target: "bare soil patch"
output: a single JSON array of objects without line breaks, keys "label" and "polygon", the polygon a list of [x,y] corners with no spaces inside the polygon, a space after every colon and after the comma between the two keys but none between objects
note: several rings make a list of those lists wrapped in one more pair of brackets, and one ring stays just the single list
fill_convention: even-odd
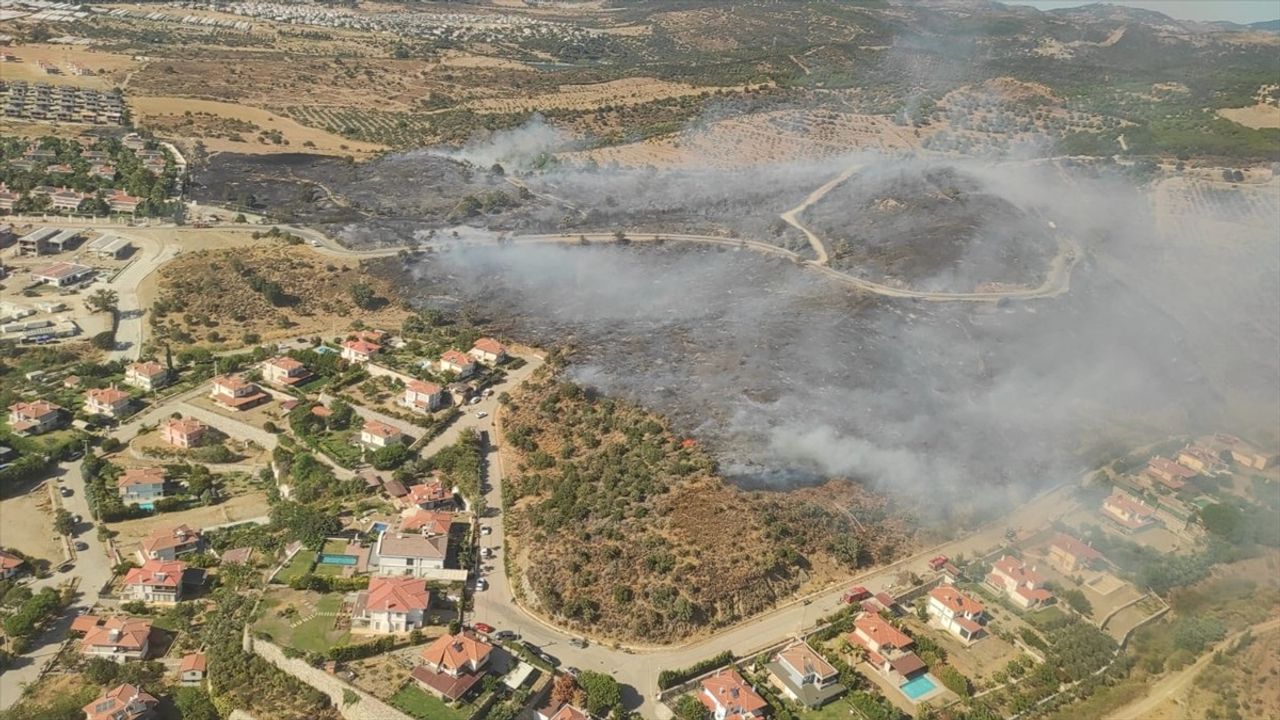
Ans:
[{"label": "bare soil patch", "polygon": [[1248,107],[1220,109],[1218,113],[1221,117],[1244,126],[1255,129],[1272,128],[1280,128],[1280,106],[1269,104],[1262,103]]},{"label": "bare soil patch", "polygon": [[[105,90],[122,84],[130,71],[140,67],[139,62],[127,56],[67,45],[32,44],[15,46],[5,50],[18,58],[18,62],[6,63],[1,66],[3,70],[0,74],[7,80],[22,80]],[[58,71],[55,75],[48,73],[42,64],[56,67]]]},{"label": "bare soil patch", "polygon": [[52,527],[53,511],[45,483],[39,483],[24,493],[0,500],[0,547],[14,548],[34,558],[49,560],[56,565],[63,557],[60,540]]},{"label": "bare soil patch", "polygon": [[233,496],[218,505],[196,508],[177,512],[159,513],[148,517],[111,524],[110,528],[120,534],[113,540],[122,553],[127,555],[135,550],[136,543],[159,529],[185,524],[196,529],[262,516],[266,512],[267,504],[265,493],[251,492]]}]

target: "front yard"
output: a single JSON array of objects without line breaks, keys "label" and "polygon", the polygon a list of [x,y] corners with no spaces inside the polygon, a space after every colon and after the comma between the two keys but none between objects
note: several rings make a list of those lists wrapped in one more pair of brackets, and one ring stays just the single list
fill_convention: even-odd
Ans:
[{"label": "front yard", "polygon": [[279,571],[275,577],[275,581],[286,585],[310,572],[316,560],[317,556],[315,552],[304,547],[297,552],[286,566]]},{"label": "front yard", "polygon": [[415,681],[410,680],[394,695],[390,698],[389,703],[393,706],[417,718],[424,720],[465,720],[471,714],[469,709],[455,709],[440,699],[421,689]]},{"label": "front yard", "polygon": [[265,595],[263,602],[265,610],[261,619],[255,624],[254,629],[270,636],[273,642],[305,652],[325,653],[331,647],[350,644],[352,637],[348,628],[335,628],[343,603],[344,593],[319,593],[276,589]]}]

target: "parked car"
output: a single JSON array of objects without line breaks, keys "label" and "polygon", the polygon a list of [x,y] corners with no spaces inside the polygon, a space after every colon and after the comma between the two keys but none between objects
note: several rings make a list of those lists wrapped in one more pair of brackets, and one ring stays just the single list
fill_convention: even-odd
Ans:
[{"label": "parked car", "polygon": [[477,405],[482,401],[482,397],[478,396],[474,396],[468,403],[472,405]]},{"label": "parked car", "polygon": [[83,519],[81,515],[77,514],[73,516],[73,520],[74,524],[78,525],[82,523]]},{"label": "parked car", "polygon": [[62,485],[59,489],[60,494],[64,497],[68,497],[72,495],[73,491],[68,487]]},{"label": "parked car", "polygon": [[491,534],[492,530],[491,526],[481,526],[480,531],[482,535],[487,535]]},{"label": "parked car", "polygon": [[510,630],[500,630],[490,636],[496,640],[507,641],[512,641],[518,639],[519,637],[518,633]]},{"label": "parked car", "polygon": [[579,675],[580,672],[578,668],[570,666],[564,669],[564,673],[576,679]]},{"label": "parked car", "polygon": [[482,419],[486,417],[487,417],[488,413],[484,411],[480,411],[476,413],[476,417]]},{"label": "parked car", "polygon": [[88,544],[82,541],[79,541],[74,544],[75,549],[82,552],[89,550]]},{"label": "parked car", "polygon": [[554,668],[558,668],[562,662],[559,659],[545,652],[540,651],[537,656],[544,662]]},{"label": "parked car", "polygon": [[576,637],[569,640],[570,645],[583,649],[587,647],[588,643],[585,638],[576,638]]},{"label": "parked car", "polygon": [[476,592],[481,592],[487,589],[488,585],[487,580],[482,578],[477,580],[476,587]]},{"label": "parked car", "polygon": [[478,622],[473,624],[473,628],[477,631],[486,634],[491,634],[495,632],[495,628],[485,623]]}]

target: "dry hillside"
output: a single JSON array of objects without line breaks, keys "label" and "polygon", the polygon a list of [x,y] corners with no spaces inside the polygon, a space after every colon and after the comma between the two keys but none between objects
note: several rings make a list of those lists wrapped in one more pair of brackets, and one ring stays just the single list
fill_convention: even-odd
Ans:
[{"label": "dry hillside", "polygon": [[[675,438],[661,420],[639,408],[544,374],[513,395],[503,413],[505,466],[516,468],[504,488],[511,556],[523,576],[525,599],[559,620],[594,634],[629,640],[668,641],[745,618],[797,593],[847,575],[853,568],[890,559],[903,547],[907,533],[900,521],[888,519],[884,501],[849,483],[790,493],[745,492],[719,478],[712,459],[691,441]],[[856,514],[862,524],[855,527],[846,511]]]},{"label": "dry hillside", "polygon": [[[356,264],[325,257],[303,246],[265,243],[257,247],[184,253],[161,269],[158,297],[150,319],[157,336],[166,334],[181,344],[241,341],[244,335],[257,335],[263,340],[307,334],[336,334],[345,331],[356,317],[371,326],[398,327],[406,313],[394,299],[396,295],[392,284],[368,274]],[[361,310],[354,301],[352,287],[363,285],[374,299]]]}]

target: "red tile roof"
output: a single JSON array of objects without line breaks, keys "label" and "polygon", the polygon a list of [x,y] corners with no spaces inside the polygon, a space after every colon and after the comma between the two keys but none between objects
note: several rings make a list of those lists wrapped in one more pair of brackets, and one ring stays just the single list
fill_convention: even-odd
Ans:
[{"label": "red tile roof", "polygon": [[475,341],[472,347],[485,353],[497,355],[506,353],[506,349],[504,345],[492,338],[485,337]]},{"label": "red tile roof", "polygon": [[1056,548],[1078,560],[1086,562],[1103,558],[1102,554],[1091,546],[1070,535],[1059,533],[1050,544],[1050,548]]},{"label": "red tile roof", "polygon": [[87,720],[137,720],[148,710],[158,705],[158,700],[138,687],[130,684],[123,684],[105,692],[82,709]]},{"label": "red tile roof", "polygon": [[[913,646],[913,639],[896,628],[877,614],[865,614],[855,620],[855,628],[870,638],[877,647],[891,647],[903,649]],[[864,644],[855,632],[851,637],[859,644]]]},{"label": "red tile roof", "polygon": [[142,586],[172,588],[177,588],[181,583],[183,574],[187,567],[187,563],[180,561],[162,561],[153,559],[146,562],[142,567],[129,570],[124,581],[126,586]]},{"label": "red tile roof", "polygon": [[139,467],[126,469],[118,478],[118,486],[122,488],[138,485],[164,484],[165,478],[165,472],[163,468],[155,467]]},{"label": "red tile roof", "polygon": [[358,354],[367,355],[375,354],[381,350],[381,346],[378,344],[356,339],[358,340],[349,340],[343,343],[343,347],[352,351]]},{"label": "red tile roof", "polygon": [[481,665],[488,657],[493,648],[490,644],[473,636],[463,633],[442,636],[422,651],[421,656],[426,663],[442,670],[459,671],[465,670],[470,664]]},{"label": "red tile roof", "polygon": [[456,366],[465,367],[474,364],[474,360],[462,352],[455,350],[448,350],[443,353],[441,357],[442,362],[447,362]]},{"label": "red tile roof", "polygon": [[184,673],[191,671],[206,672],[207,666],[206,655],[202,652],[194,652],[186,655],[182,658],[179,667],[179,672]]},{"label": "red tile roof", "polygon": [[6,551],[0,551],[0,570],[7,571],[17,568],[23,564],[23,559]]},{"label": "red tile roof", "polygon": [[715,711],[711,698],[726,710],[727,717],[750,716],[760,713],[768,706],[765,700],[732,668],[726,668],[702,680],[701,685],[704,692],[698,696],[710,710]]},{"label": "red tile roof", "polygon": [[[81,648],[100,647],[116,648],[126,651],[140,651],[148,642],[152,628],[152,620],[117,616],[102,619],[91,616],[82,616],[82,618],[92,618],[93,623],[84,628],[85,622],[81,626],[85,635]],[[77,628],[73,621],[73,629]]]},{"label": "red tile roof", "polygon": [[187,525],[182,524],[171,528],[159,528],[149,536],[141,541],[141,545],[144,551],[150,553],[179,547],[186,544],[199,541],[201,532],[193,529]]},{"label": "red tile roof", "polygon": [[954,587],[949,585],[942,585],[930,591],[929,595],[954,613],[973,616],[981,614],[984,610],[983,606]]},{"label": "red tile roof", "polygon": [[416,610],[422,611],[429,607],[430,596],[424,579],[384,577],[374,577],[370,579],[365,607],[371,611],[404,613]]},{"label": "red tile roof", "polygon": [[400,430],[386,423],[375,420],[366,420],[362,429],[362,431],[371,435],[387,439],[398,437],[402,434]]}]

